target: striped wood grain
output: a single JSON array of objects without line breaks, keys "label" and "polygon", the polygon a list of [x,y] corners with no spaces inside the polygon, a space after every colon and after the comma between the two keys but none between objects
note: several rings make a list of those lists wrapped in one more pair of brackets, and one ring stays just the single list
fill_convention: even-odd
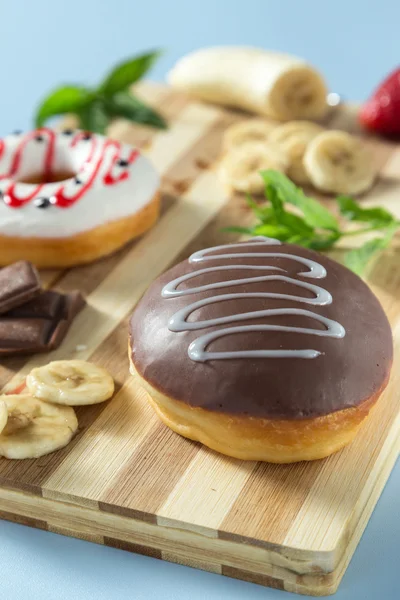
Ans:
[{"label": "striped wood grain", "polygon": [[[44,274],[44,282],[66,291],[79,288],[87,295],[88,304],[75,321],[61,348],[50,354],[4,361],[0,368],[0,385],[8,392],[20,387],[28,370],[51,359],[71,357],[90,359],[108,369],[116,380],[117,392],[111,403],[78,409],[79,432],[67,448],[38,460],[15,462],[0,460],[0,517],[53,531],[267,585],[301,593],[332,593],[339,583],[397,455],[399,423],[398,367],[388,388],[367,424],[350,447],[324,461],[291,465],[260,464],[227,458],[176,435],[159,422],[147,403],[145,393],[128,374],[127,345],[127,322],[130,312],[151,281],[171,265],[197,249],[233,239],[220,229],[226,225],[250,223],[252,217],[240,196],[229,197],[214,174],[224,128],[243,117],[240,113],[193,102],[163,87],[143,84],[138,93],[159,108],[170,121],[169,130],[158,132],[122,121],[113,124],[110,134],[142,147],[162,174],[163,203],[161,220],[146,236],[114,255],[94,264],[62,272],[54,271]],[[399,364],[400,324],[400,272],[395,251],[376,264],[369,281],[384,305],[394,329],[396,351],[395,365]],[[400,160],[399,148],[384,142],[365,140],[372,148],[382,176],[365,199],[366,204],[382,203],[400,214],[397,198]],[[354,129],[354,118],[344,106],[331,115],[329,126]]]}]

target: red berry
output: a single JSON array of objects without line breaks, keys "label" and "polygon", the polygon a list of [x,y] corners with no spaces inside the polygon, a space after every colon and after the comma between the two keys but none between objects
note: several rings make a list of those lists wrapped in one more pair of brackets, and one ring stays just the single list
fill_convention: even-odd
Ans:
[{"label": "red berry", "polygon": [[400,134],[400,67],[393,71],[375,91],[369,100],[362,107],[359,114],[359,118],[362,125],[371,131],[388,135],[395,135]]}]

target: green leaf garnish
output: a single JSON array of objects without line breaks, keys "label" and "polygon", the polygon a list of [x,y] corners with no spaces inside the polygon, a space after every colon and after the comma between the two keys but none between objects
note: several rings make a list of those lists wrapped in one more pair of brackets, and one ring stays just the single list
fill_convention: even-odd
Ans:
[{"label": "green leaf garnish", "polygon": [[[231,227],[225,230],[257,236],[261,235],[320,251],[330,250],[343,236],[352,236],[379,230],[379,237],[369,240],[360,248],[347,252],[345,259],[346,265],[358,274],[362,273],[370,260],[379,252],[387,248],[396,232],[400,229],[400,222],[387,210],[379,207],[365,209],[353,199],[346,196],[338,196],[337,202],[341,215],[348,221],[363,224],[358,229],[342,230],[337,219],[317,201],[308,197],[283,174],[274,170],[261,171],[265,184],[266,203],[259,203],[247,195],[247,202],[257,220],[253,228]],[[296,214],[286,209],[291,206],[296,207]]]},{"label": "green leaf garnish", "polygon": [[109,116],[102,102],[98,101],[94,101],[94,102],[78,111],[78,115],[80,120],[80,125],[82,129],[100,134],[104,134],[109,123]]},{"label": "green leaf garnish", "polygon": [[68,85],[56,88],[42,103],[37,111],[35,118],[35,127],[42,127],[47,120],[52,117],[67,113],[76,113],[84,106],[88,104],[92,101],[93,97],[92,93],[87,88],[78,86]]},{"label": "green leaf garnish", "polygon": [[253,235],[253,230],[252,228],[248,228],[237,226],[231,226],[229,227],[223,228],[222,231],[227,232],[233,233],[248,234]]},{"label": "green leaf garnish", "polygon": [[150,52],[140,55],[119,64],[109,73],[99,87],[99,91],[107,97],[111,97],[118,92],[123,91],[143,77],[161,54],[160,50]]},{"label": "green leaf garnish", "polygon": [[392,223],[388,228],[382,237],[378,237],[368,241],[362,247],[349,251],[345,256],[345,262],[346,266],[356,273],[360,275],[363,273],[368,263],[381,251],[389,247],[394,236],[399,227],[398,223]]},{"label": "green leaf garnish", "polygon": [[137,56],[120,64],[110,72],[97,89],[91,89],[81,86],[67,85],[58,88],[47,96],[37,110],[35,117],[35,127],[42,127],[49,118],[69,113],[76,115],[81,128],[98,133],[104,133],[111,119],[117,117],[121,117],[139,123],[161,129],[165,129],[167,124],[164,118],[153,109],[137,98],[129,94],[128,88],[145,75],[160,55],[160,51],[155,51]]},{"label": "green leaf garnish", "polygon": [[332,247],[335,243],[337,241],[341,238],[342,234],[339,232],[334,232],[327,235],[320,235],[315,237],[315,239],[311,239],[308,247],[312,249],[320,251],[327,250]]},{"label": "green leaf garnish", "polygon": [[246,194],[246,201],[248,205],[252,210],[257,217],[262,221],[270,218],[275,213],[272,207],[268,205],[262,205],[254,201],[252,197],[248,194]]},{"label": "green leaf garnish", "polygon": [[157,128],[164,129],[168,126],[164,118],[152,108],[148,106],[136,97],[131,95],[129,92],[125,91],[117,93],[113,98],[107,99],[106,98],[105,105],[109,114],[114,117],[115,116],[123,117],[130,120]]},{"label": "green leaf garnish", "polygon": [[280,172],[272,170],[267,170],[260,173],[264,180],[267,191],[268,187],[273,188],[281,200],[297,207],[303,214],[305,222],[311,227],[318,227],[335,231],[339,230],[339,226],[338,222],[331,212],[324,207],[317,201],[311,198],[306,197],[302,189],[297,187],[293,182]]},{"label": "green leaf garnish", "polygon": [[254,227],[252,231],[252,235],[270,237],[278,239],[282,241],[287,241],[290,236],[290,231],[287,227],[277,224],[262,224]]},{"label": "green leaf garnish", "polygon": [[341,214],[348,220],[358,222],[364,222],[384,224],[391,224],[395,219],[393,215],[385,209],[381,207],[369,208],[363,208],[349,196],[339,196],[337,199]]}]

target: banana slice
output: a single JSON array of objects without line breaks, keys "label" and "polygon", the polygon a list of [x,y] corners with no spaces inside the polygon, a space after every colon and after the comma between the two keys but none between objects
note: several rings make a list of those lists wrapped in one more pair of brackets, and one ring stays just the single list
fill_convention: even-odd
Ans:
[{"label": "banana slice", "polygon": [[64,361],[54,361],[44,366],[33,369],[28,376],[26,382],[29,391],[36,397],[52,403],[72,406],[98,404],[108,399],[114,394],[114,381],[107,371],[91,363],[81,360],[66,360]]},{"label": "banana slice", "polygon": [[280,149],[257,142],[249,142],[241,146],[234,148],[225,155],[220,164],[220,177],[225,184],[236,191],[254,194],[259,194],[263,192],[264,188],[264,183],[259,172],[266,169],[273,169],[281,171],[285,171],[286,167],[286,160]]},{"label": "banana slice", "polygon": [[282,124],[277,127],[270,133],[269,140],[272,142],[282,145],[294,139],[306,140],[309,141],[318,134],[324,131],[323,127],[313,122],[301,120],[297,120]]},{"label": "banana slice", "polygon": [[372,185],[377,174],[373,164],[372,157],[369,151],[361,144],[357,138],[343,131],[329,130],[318,135],[309,143],[304,156],[304,163],[306,171],[313,185],[320,190],[327,192],[342,194],[359,194],[369,189]]},{"label": "banana slice", "polygon": [[69,407],[62,407],[49,404],[33,397],[29,394],[3,395],[2,400],[6,406],[8,414],[8,421],[0,436],[0,455],[10,459],[20,459],[37,458],[50,453],[67,445],[78,428],[78,422],[74,410]]},{"label": "banana slice", "polygon": [[306,149],[310,141],[317,135],[323,131],[322,127],[314,123],[307,121],[292,121],[279,126],[270,133],[269,141],[279,145],[286,155],[288,162],[287,175],[296,183],[302,185],[309,183],[310,180],[303,164],[303,160]]},{"label": "banana slice", "polygon": [[276,126],[272,121],[268,121],[261,119],[251,119],[246,121],[234,124],[225,131],[223,142],[223,147],[225,151],[227,151],[234,147],[236,147],[248,142],[266,142],[269,136]]},{"label": "banana slice", "polygon": [[8,413],[7,406],[3,400],[0,400],[0,433],[3,431],[7,423],[8,417]]}]

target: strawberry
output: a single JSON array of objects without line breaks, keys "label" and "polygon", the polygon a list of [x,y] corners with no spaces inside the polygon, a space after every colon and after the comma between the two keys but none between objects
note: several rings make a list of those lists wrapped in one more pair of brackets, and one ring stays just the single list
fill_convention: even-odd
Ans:
[{"label": "strawberry", "polygon": [[387,135],[400,135],[400,68],[397,68],[384,80],[371,97],[362,107],[359,114],[359,120],[364,127],[371,131]]}]

